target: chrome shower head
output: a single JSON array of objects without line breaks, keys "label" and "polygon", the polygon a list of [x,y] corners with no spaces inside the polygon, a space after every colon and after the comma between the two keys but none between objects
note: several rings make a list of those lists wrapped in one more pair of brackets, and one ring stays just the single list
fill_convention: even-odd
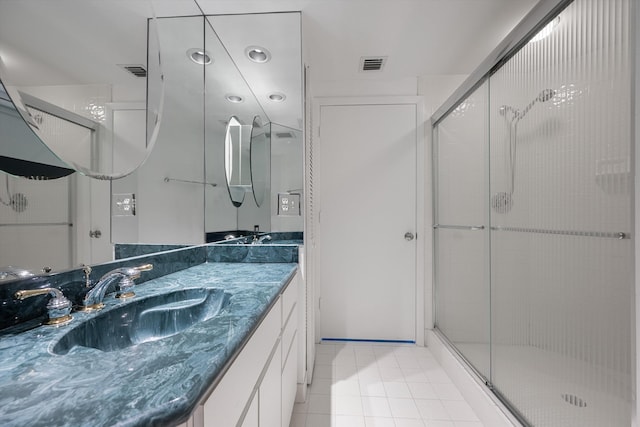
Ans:
[{"label": "chrome shower head", "polygon": [[540,92],[540,93],[536,99],[539,102],[544,102],[548,101],[553,98],[556,94],[556,91],[553,89],[545,89]]}]

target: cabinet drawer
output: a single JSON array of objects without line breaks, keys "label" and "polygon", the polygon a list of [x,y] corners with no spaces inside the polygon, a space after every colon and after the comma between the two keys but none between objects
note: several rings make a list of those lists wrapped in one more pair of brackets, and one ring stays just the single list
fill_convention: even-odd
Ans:
[{"label": "cabinet drawer", "polygon": [[290,422],[294,406],[297,388],[297,377],[296,373],[297,361],[297,343],[298,335],[294,334],[291,351],[289,352],[288,357],[284,363],[282,373],[282,427],[288,427]]},{"label": "cabinet drawer", "polygon": [[204,427],[235,426],[242,414],[253,392],[256,382],[267,362],[275,343],[281,333],[281,300],[279,299],[269,312],[232,365],[204,404]]},{"label": "cabinet drawer", "polygon": [[286,323],[282,332],[282,346],[282,361],[283,367],[288,355],[292,351],[297,353],[297,348],[293,348],[291,347],[293,339],[297,329],[297,304],[294,304],[293,308],[288,319],[284,319]]},{"label": "cabinet drawer", "polygon": [[296,274],[287,288],[282,295],[282,327],[284,327],[287,320],[291,311],[297,300],[298,286],[298,272]]}]

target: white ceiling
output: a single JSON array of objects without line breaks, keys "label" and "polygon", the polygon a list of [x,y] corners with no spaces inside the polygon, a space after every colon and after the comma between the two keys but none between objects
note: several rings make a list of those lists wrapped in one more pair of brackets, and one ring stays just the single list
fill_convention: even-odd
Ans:
[{"label": "white ceiling", "polygon": [[[353,81],[368,80],[379,82],[412,79],[425,75],[470,74],[537,2],[537,0],[195,0],[206,14],[249,13],[300,10],[303,18],[304,61],[311,67],[312,84],[323,82],[338,82],[343,86]],[[389,56],[384,71],[365,74],[358,71],[360,56]]]},{"label": "white ceiling", "polygon": [[[151,0],[156,16],[197,15],[203,12],[209,15],[302,11],[303,61],[310,66],[312,93],[322,95],[320,88],[334,87],[349,88],[366,88],[364,95],[374,94],[378,87],[395,82],[411,82],[413,89],[419,76],[430,75],[469,74],[535,4],[538,0]],[[103,70],[124,63],[146,63],[146,34],[141,23],[151,14],[147,0],[0,0],[0,56],[8,66],[17,67],[15,85],[69,84],[74,80],[83,83],[99,83]],[[283,37],[296,29],[246,24],[237,29],[237,40],[232,37],[234,28],[221,18],[219,35],[259,98],[270,89],[263,84],[266,80],[276,90],[299,97],[301,85],[294,89],[287,88],[289,68],[263,67],[257,71],[245,70],[236,58],[242,57],[244,45],[255,39],[254,44],[271,43],[268,36]],[[366,74],[358,71],[360,56],[389,56],[383,71]],[[291,117],[301,118],[300,110],[276,112],[288,117],[285,122],[294,123]],[[125,85],[132,77],[123,73],[120,84]],[[114,12],[107,7],[116,3],[121,10]],[[82,59],[71,67],[72,59],[78,57]],[[63,38],[54,42],[53,33]]]}]

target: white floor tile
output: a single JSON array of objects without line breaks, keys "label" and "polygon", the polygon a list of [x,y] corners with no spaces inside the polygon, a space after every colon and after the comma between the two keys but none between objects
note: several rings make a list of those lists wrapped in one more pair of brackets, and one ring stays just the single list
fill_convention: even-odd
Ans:
[{"label": "white floor tile", "polygon": [[394,418],[421,418],[420,414],[413,399],[390,398],[388,399],[392,414]]},{"label": "white floor tile", "polygon": [[433,388],[437,397],[442,400],[459,400],[463,402],[464,398],[460,392],[454,384],[448,384],[434,384]]},{"label": "white floor tile", "polygon": [[416,399],[415,403],[423,420],[449,420],[451,419],[447,411],[440,400],[436,400]]},{"label": "white floor tile", "polygon": [[448,376],[445,371],[441,367],[436,369],[431,369],[426,371],[426,375],[429,382],[436,384],[441,383],[452,383],[451,379]]},{"label": "white floor tile", "polygon": [[364,416],[363,411],[361,397],[359,396],[335,396],[334,399],[334,413],[337,415],[347,415]]},{"label": "white floor tile", "polygon": [[439,421],[435,420],[437,421],[428,421],[427,424],[428,427],[456,427],[454,422],[452,421]]},{"label": "white floor tile", "polygon": [[307,414],[305,413],[294,413],[292,416],[289,427],[305,427]]},{"label": "white floor tile", "polygon": [[472,422],[460,421],[456,421],[454,424],[455,427],[484,427],[484,425],[482,423],[478,422]]},{"label": "white floor tile", "polygon": [[359,396],[361,395],[359,382],[356,380],[339,380],[333,383],[331,390],[331,394],[336,397],[343,396]]},{"label": "white floor tile", "polygon": [[308,397],[309,402],[308,409],[308,413],[321,414],[331,414],[333,409],[332,403],[332,399],[330,395],[316,394],[309,394]]},{"label": "white floor tile", "polygon": [[335,427],[365,427],[365,421],[364,417],[360,416],[336,415],[335,420]]},{"label": "white floor tile", "polygon": [[317,394],[330,395],[332,390],[333,380],[329,379],[315,378],[309,388],[309,394]]},{"label": "white floor tile", "polygon": [[333,425],[334,416],[327,414],[308,414],[306,421],[306,427],[329,427]]},{"label": "white floor tile", "polygon": [[467,421],[478,422],[479,420],[475,413],[471,407],[467,402],[463,401],[449,401],[443,400],[442,403],[450,418],[455,421]]},{"label": "white floor tile", "polygon": [[378,397],[387,397],[383,382],[380,380],[370,380],[361,378],[359,381],[360,392],[361,396]]},{"label": "white floor tile", "polygon": [[365,417],[365,426],[368,427],[396,427],[396,425],[393,418],[373,417]]},{"label": "white floor tile", "polygon": [[409,389],[413,398],[416,399],[439,399],[439,398],[434,389],[434,386],[428,383],[407,383]]},{"label": "white floor tile", "polygon": [[365,416],[372,417],[390,417],[392,416],[390,408],[388,401],[386,397],[362,397],[362,402],[363,412]]},{"label": "white floor tile", "polygon": [[394,381],[384,381],[383,383],[386,393],[387,397],[392,398],[413,398],[406,382]]},{"label": "white floor tile", "polygon": [[414,419],[398,418],[394,418],[395,426],[396,427],[425,427],[425,426],[424,422],[420,419]]},{"label": "white floor tile", "polygon": [[317,346],[313,384],[309,388],[307,402],[295,404],[290,427],[483,427],[472,409],[427,348],[400,345],[361,343],[324,343]]}]

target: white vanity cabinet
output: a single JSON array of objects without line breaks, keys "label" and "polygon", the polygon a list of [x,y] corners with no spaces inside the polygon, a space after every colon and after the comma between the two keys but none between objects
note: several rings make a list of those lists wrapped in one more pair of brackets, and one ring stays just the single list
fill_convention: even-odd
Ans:
[{"label": "white vanity cabinet", "polygon": [[178,427],[289,427],[297,387],[296,369],[298,362],[297,330],[298,322],[298,272],[292,281],[280,296],[204,403],[196,410],[190,419]]}]

